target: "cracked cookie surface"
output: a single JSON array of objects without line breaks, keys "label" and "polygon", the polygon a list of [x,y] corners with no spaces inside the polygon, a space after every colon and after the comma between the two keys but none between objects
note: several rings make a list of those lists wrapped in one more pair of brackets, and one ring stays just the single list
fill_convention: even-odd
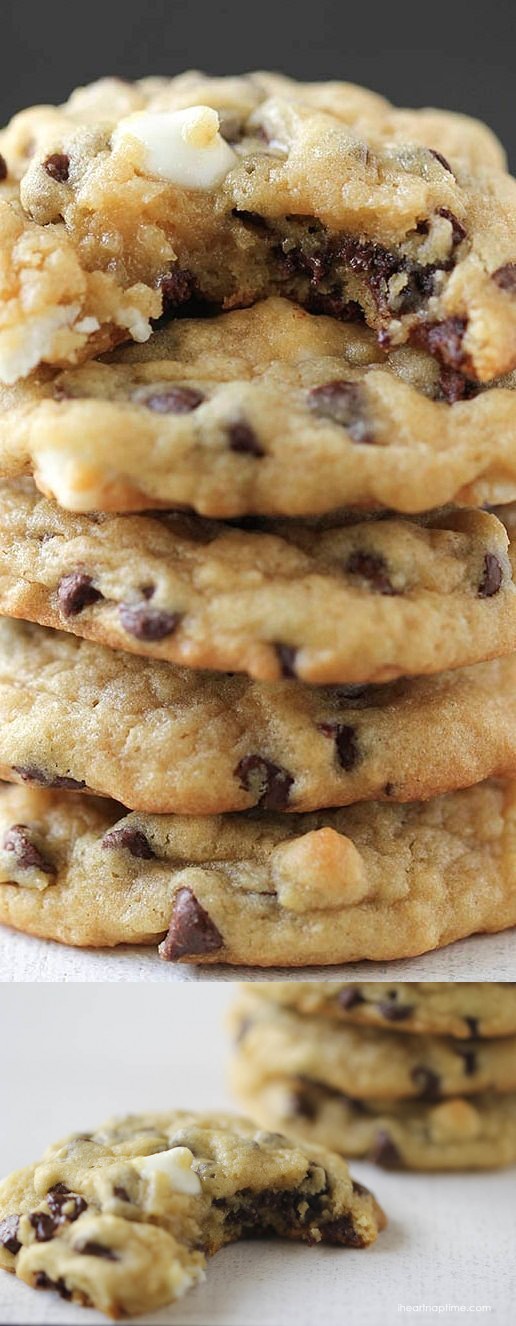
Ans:
[{"label": "cracked cookie surface", "polygon": [[8,615],[67,630],[107,646],[198,668],[245,672],[264,681],[292,677],[314,683],[389,681],[399,676],[438,672],[509,653],[516,647],[516,596],[506,530],[493,514],[461,510],[420,523],[388,519],[317,531],[297,524],[253,532],[185,516],[75,517],[42,498],[25,482],[0,488],[0,611]]},{"label": "cracked cookie surface", "polygon": [[[4,788],[0,796],[0,920],[23,931],[74,945],[113,946],[120,943],[157,944],[167,961],[294,967],[414,956],[483,930],[493,932],[516,925],[516,785],[487,783],[422,804],[395,806],[365,803],[339,811],[289,816],[262,811],[206,818],[131,814],[105,800],[24,786]],[[485,1019],[479,1021],[478,986],[467,1000],[467,1027],[461,1022],[462,1034],[486,1034]],[[288,984],[289,997],[312,1009],[326,987]],[[389,993],[387,1023],[398,1028],[415,1024],[393,1020],[393,1009],[410,1010],[405,994],[393,1002],[391,985],[382,988]],[[515,1032],[513,987],[505,998],[514,1012],[508,1030]],[[487,1030],[500,1029],[494,1011]],[[503,1000],[498,987],[488,999]],[[429,1008],[424,993],[417,1004]],[[272,999],[279,986],[270,984]]]},{"label": "cracked cookie surface", "polygon": [[388,508],[412,514],[455,501],[482,506],[516,499],[516,398],[513,375],[477,394],[460,373],[441,370],[424,351],[406,346],[384,354],[365,327],[307,313],[284,299],[268,299],[253,307],[215,317],[172,321],[146,344],[123,347],[108,358],[57,374],[43,373],[14,388],[0,388],[0,471],[4,478],[31,471],[39,487],[63,506],[76,511],[137,509],[184,506],[208,516],[232,518],[251,514],[299,516],[321,514],[341,507]]},{"label": "cracked cookie surface", "polygon": [[[163,307],[172,314],[192,304],[220,308],[244,306],[269,294],[283,294],[314,311],[347,318],[361,314],[384,343],[397,344],[416,338],[450,370],[484,382],[516,366],[516,185],[504,171],[500,150],[486,130],[464,118],[432,112],[398,112],[366,91],[342,85],[299,85],[275,75],[258,74],[229,80],[191,76],[116,89],[112,85],[83,90],[63,108],[30,109],[5,130],[0,145],[12,174],[20,176],[20,205],[13,201],[9,177],[2,209],[0,377],[12,383],[42,362],[71,363],[130,336],[143,341]],[[203,136],[191,138],[187,175],[145,148],[150,119],[180,129],[188,106],[215,117],[210,141],[226,164],[211,180],[204,177]]]},{"label": "cracked cookie surface", "polygon": [[406,801],[421,800],[490,778],[516,775],[516,655],[429,677],[404,679],[381,686],[312,687],[297,681],[255,682],[243,676],[198,672],[153,659],[139,658],[38,626],[5,618],[0,620],[0,777],[63,790],[89,790],[115,799],[131,809],[159,813],[211,814],[259,806],[263,810],[298,812],[366,800]]},{"label": "cracked cookie surface", "polygon": [[153,1310],[180,1297],[203,1276],[207,1257],[238,1238],[277,1235],[316,1244],[324,1243],[361,1248],[373,1242],[386,1222],[383,1212],[367,1189],[353,1181],[343,1160],[322,1148],[297,1144],[278,1134],[265,1133],[238,1116],[170,1111],[111,1120],[92,1133],[78,1133],[48,1148],[40,1162],[11,1175],[0,1186],[0,1265],[36,1288],[55,1290],[63,1299],[95,1307],[115,1318]]}]

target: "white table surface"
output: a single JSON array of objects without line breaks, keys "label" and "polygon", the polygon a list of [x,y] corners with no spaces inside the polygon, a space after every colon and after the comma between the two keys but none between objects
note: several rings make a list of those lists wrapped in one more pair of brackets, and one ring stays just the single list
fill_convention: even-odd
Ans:
[{"label": "white table surface", "polygon": [[[439,1312],[439,1319],[482,1317],[499,1326],[513,1326],[516,1295],[516,1170],[476,1175],[395,1175],[354,1162],[353,1173],[373,1186],[391,1221],[375,1247],[365,1251],[307,1248],[274,1241],[245,1243],[223,1251],[209,1264],[207,1280],[178,1304],[137,1320],[158,1326],[330,1326],[391,1326],[408,1318],[435,1320],[436,1314],[400,1312],[398,1305],[489,1307],[488,1313]],[[145,986],[26,985],[4,986],[1,995],[0,1175],[38,1156],[45,1145],[70,1131],[94,1126],[111,1113],[172,1105],[205,1108],[226,1106],[224,1013],[232,994],[228,986],[172,984],[165,989],[152,983]],[[0,1272],[0,1323],[4,1326],[87,1326],[106,1321],[99,1314],[64,1303],[50,1293],[38,1293]]]},{"label": "white table surface", "polygon": [[472,937],[420,957],[397,962],[348,964],[342,967],[298,969],[291,971],[210,966],[202,967],[165,963],[153,948],[122,946],[115,949],[77,949],[25,935],[0,926],[0,981],[32,981],[39,982],[86,981],[114,982],[139,981],[154,982],[253,979],[262,980],[279,976],[283,979],[338,978],[357,980],[512,980],[516,979],[516,929],[497,934]]}]

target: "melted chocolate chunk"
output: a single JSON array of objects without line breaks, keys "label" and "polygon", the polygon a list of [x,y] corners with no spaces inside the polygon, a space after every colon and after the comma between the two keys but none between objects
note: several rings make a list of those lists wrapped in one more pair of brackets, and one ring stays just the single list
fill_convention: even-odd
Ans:
[{"label": "melted chocolate chunk", "polygon": [[321,1228],[322,1240],[331,1244],[354,1247],[364,1247],[364,1237],[356,1227],[354,1223],[351,1215],[342,1215],[336,1220],[325,1223]]},{"label": "melted chocolate chunk", "polygon": [[346,571],[351,575],[355,575],[367,581],[372,588],[383,595],[391,596],[399,593],[392,584],[387,571],[387,563],[385,557],[381,554],[356,550],[350,554],[346,563]]},{"label": "melted chocolate chunk", "polygon": [[416,1065],[411,1072],[411,1078],[418,1091],[419,1096],[425,1100],[434,1100],[439,1098],[441,1085],[441,1081],[438,1075],[434,1071],[423,1065]]},{"label": "melted chocolate chunk", "polygon": [[64,1278],[60,1276],[55,1282],[43,1271],[37,1271],[34,1277],[34,1287],[41,1289],[55,1289],[61,1298],[69,1302],[72,1298],[72,1291],[67,1288]]},{"label": "melted chocolate chunk", "polygon": [[463,341],[466,328],[466,320],[456,317],[452,317],[439,323],[424,325],[415,329],[412,335],[412,340],[440,360],[446,365],[459,372],[467,367],[468,361],[463,349]]},{"label": "melted chocolate chunk", "polygon": [[170,385],[145,394],[139,392],[136,399],[148,409],[159,414],[168,414],[181,415],[190,413],[197,409],[203,402],[205,398],[202,392],[194,388],[183,386]]},{"label": "melted chocolate chunk", "polygon": [[148,607],[145,601],[141,603],[122,603],[119,608],[119,617],[124,630],[138,640],[149,642],[159,641],[171,635],[177,628],[181,620],[181,613],[169,613]]},{"label": "melted chocolate chunk", "polygon": [[189,888],[183,887],[175,894],[172,916],[167,937],[159,948],[160,955],[170,961],[183,957],[202,955],[218,952],[223,946],[223,939],[218,929],[202,905]]},{"label": "melted chocolate chunk", "polygon": [[462,374],[451,368],[442,365],[440,372],[439,379],[439,391],[442,398],[449,404],[453,404],[459,401],[472,399],[478,394],[479,388],[478,384],[471,381]]},{"label": "melted chocolate chunk", "polygon": [[4,157],[0,153],[0,182],[6,179],[8,173],[8,169],[6,161]]},{"label": "melted chocolate chunk", "polygon": [[498,593],[502,585],[503,579],[503,569],[497,556],[491,553],[487,553],[484,558],[483,575],[478,590],[478,596],[484,598],[492,597]]},{"label": "melted chocolate chunk", "polygon": [[62,183],[67,183],[69,176],[69,169],[70,163],[68,155],[64,153],[53,153],[48,156],[43,163],[44,168],[46,172],[55,182]]},{"label": "melted chocolate chunk", "polygon": [[73,1251],[79,1254],[101,1258],[115,1262],[121,1260],[114,1250],[93,1240],[89,1240],[81,1244],[75,1244]]},{"label": "melted chocolate chunk", "polygon": [[[51,1188],[47,1194],[47,1201],[51,1214],[62,1222],[75,1222],[82,1213],[86,1210],[88,1205],[83,1197],[75,1194],[63,1183],[58,1183]],[[65,1206],[69,1208],[66,1212],[62,1211]]]},{"label": "melted chocolate chunk", "polygon": [[244,454],[260,458],[264,456],[265,452],[260,443],[254,429],[248,424],[244,422],[236,422],[229,425],[227,429],[229,441],[230,450],[240,454]]},{"label": "melted chocolate chunk", "polygon": [[12,766],[12,770],[25,782],[32,783],[52,789],[75,790],[81,790],[86,788],[86,781],[80,781],[68,776],[53,776],[36,766]]},{"label": "melted chocolate chunk", "polygon": [[429,150],[431,154],[443,167],[447,172],[453,175],[453,171],[446,158],[438,151],[430,148]]},{"label": "melted chocolate chunk", "polygon": [[297,674],[295,664],[297,654],[298,650],[294,647],[278,643],[274,646],[281,668],[283,678],[295,678]]},{"label": "melted chocolate chunk", "polygon": [[289,801],[290,790],[294,782],[292,775],[284,768],[275,764],[258,754],[251,754],[241,759],[235,770],[235,775],[239,780],[241,788],[255,796],[255,804],[263,809],[274,810],[284,810]]},{"label": "melted chocolate chunk", "polygon": [[370,443],[374,442],[370,423],[367,418],[364,393],[360,383],[341,380],[336,380],[311,389],[308,396],[308,406],[319,416],[330,420],[347,429],[352,440],[358,443]]},{"label": "melted chocolate chunk", "polygon": [[47,1242],[52,1239],[60,1223],[60,1219],[48,1213],[42,1212],[35,1212],[29,1215],[29,1221],[35,1232],[35,1237],[37,1242]]},{"label": "melted chocolate chunk", "polygon": [[195,279],[192,273],[184,269],[176,268],[159,280],[158,287],[162,294],[163,302],[163,313],[166,314],[187,303],[193,298],[195,291]]},{"label": "melted chocolate chunk", "polygon": [[15,1256],[22,1246],[17,1236],[20,1222],[19,1216],[15,1215],[9,1215],[0,1222],[0,1245]]},{"label": "melted chocolate chunk", "polygon": [[360,760],[360,753],[357,741],[356,729],[352,725],[334,723],[318,724],[318,730],[325,735],[334,739],[339,764],[346,772],[350,772]]},{"label": "melted chocolate chunk", "polygon": [[16,858],[16,862],[19,868],[24,869],[35,868],[43,873],[51,875],[56,873],[56,867],[46,860],[41,853],[31,841],[28,827],[19,823],[6,831],[3,841],[3,847],[5,851],[12,852]]},{"label": "melted chocolate chunk", "polygon": [[134,857],[138,859],[153,859],[155,855],[146,836],[142,830],[129,826],[109,830],[104,836],[101,845],[103,849],[126,850]]},{"label": "melted chocolate chunk", "polygon": [[396,1169],[403,1166],[403,1161],[400,1152],[390,1136],[385,1130],[379,1130],[375,1138],[372,1149],[370,1150],[368,1158],[374,1162],[388,1169]]},{"label": "melted chocolate chunk", "polygon": [[366,1002],[364,997],[357,988],[353,986],[349,986],[339,992],[337,999],[339,1004],[344,1010],[348,1010],[358,1006]]},{"label": "melted chocolate chunk", "polygon": [[500,288],[505,291],[512,294],[516,294],[516,263],[507,263],[492,273],[492,278],[495,283]]},{"label": "melted chocolate chunk", "polygon": [[102,593],[94,587],[90,576],[82,572],[77,571],[69,574],[62,578],[59,583],[57,593],[60,610],[65,618],[77,615],[86,607],[104,598]]}]

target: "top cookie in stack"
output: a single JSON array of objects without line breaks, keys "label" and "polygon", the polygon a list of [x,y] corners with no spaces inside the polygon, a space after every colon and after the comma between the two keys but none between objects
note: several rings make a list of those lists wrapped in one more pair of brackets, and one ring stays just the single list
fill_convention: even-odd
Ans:
[{"label": "top cookie in stack", "polygon": [[[503,150],[484,125],[438,111],[397,111],[376,95],[344,84],[300,85],[270,74],[215,80],[192,74],[131,85],[109,79],[74,93],[64,108],[37,107],[17,115],[0,136],[5,166],[0,209],[0,611],[10,618],[0,629],[0,771],[26,788],[4,797],[0,915],[14,924],[82,944],[164,939],[168,959],[299,964],[409,955],[481,929],[498,929],[516,922],[514,839],[516,608],[513,503],[516,499],[516,185],[505,172]],[[78,790],[120,800],[133,816],[120,823],[120,808],[71,795]]]}]

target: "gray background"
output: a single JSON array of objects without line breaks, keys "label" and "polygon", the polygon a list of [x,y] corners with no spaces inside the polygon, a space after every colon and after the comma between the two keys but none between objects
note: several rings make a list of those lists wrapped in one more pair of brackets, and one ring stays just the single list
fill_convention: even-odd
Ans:
[{"label": "gray background", "polygon": [[487,120],[508,145],[516,164],[516,125],[514,113],[515,0],[493,0],[489,6],[476,0],[428,0],[424,3],[405,0],[294,0],[6,0],[1,7],[2,77],[0,81],[0,118],[3,122],[15,109],[41,101],[61,101],[74,86],[108,72],[134,78],[148,72],[168,74],[193,66],[215,73],[236,72],[251,68],[274,67],[303,78],[341,78],[369,85],[401,105],[436,104],[475,114]]}]

